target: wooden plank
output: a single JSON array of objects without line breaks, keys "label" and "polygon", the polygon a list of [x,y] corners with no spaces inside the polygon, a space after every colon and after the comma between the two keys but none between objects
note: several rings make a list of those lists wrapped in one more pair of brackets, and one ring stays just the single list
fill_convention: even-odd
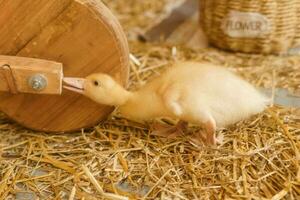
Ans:
[{"label": "wooden plank", "polygon": [[1,72],[3,76],[1,76],[2,80],[0,80],[0,91],[2,91],[9,92],[13,94],[17,94],[18,92],[14,77],[10,65],[4,64],[5,65],[1,65]]},{"label": "wooden plank", "polygon": [[182,45],[191,48],[195,49],[204,48],[208,47],[208,41],[206,36],[199,23],[199,0],[185,0],[182,4],[177,7],[173,9],[171,13],[159,23],[150,28],[145,34],[141,36],[142,39],[151,42],[159,42],[162,40],[171,45]]},{"label": "wooden plank", "polygon": [[150,41],[155,41],[168,38],[177,28],[189,18],[196,14],[196,12],[199,10],[195,9],[198,7],[197,0],[186,0],[181,5],[176,8],[164,19],[158,24],[151,28],[145,35],[146,39]]}]

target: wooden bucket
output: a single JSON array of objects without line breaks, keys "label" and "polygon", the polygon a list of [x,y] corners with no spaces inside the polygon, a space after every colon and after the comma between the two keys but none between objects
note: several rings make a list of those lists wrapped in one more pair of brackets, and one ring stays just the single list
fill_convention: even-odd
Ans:
[{"label": "wooden bucket", "polygon": [[[126,37],[118,21],[108,9],[98,0],[15,0],[11,1],[2,1],[0,9],[0,21],[2,25],[0,29],[0,55],[8,55],[13,57],[0,57],[1,66],[0,81],[0,109],[12,119],[31,129],[50,132],[62,132],[76,130],[94,125],[103,119],[113,111],[112,107],[97,104],[83,96],[61,89],[61,83],[63,76],[84,77],[92,73],[100,72],[109,74],[122,84],[126,85],[128,78],[129,52]],[[39,79],[49,81],[43,90],[36,90]],[[32,87],[27,86],[28,82],[32,82]]]}]

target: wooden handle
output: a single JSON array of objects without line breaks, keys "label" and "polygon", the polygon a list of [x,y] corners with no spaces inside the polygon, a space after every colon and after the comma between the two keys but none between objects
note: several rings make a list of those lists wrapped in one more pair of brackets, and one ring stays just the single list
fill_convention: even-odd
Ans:
[{"label": "wooden handle", "polygon": [[0,66],[1,70],[0,83],[0,91],[5,92],[10,92],[14,94],[19,93],[47,94],[61,94],[62,90],[63,67],[61,63],[50,61],[38,59],[20,57],[12,56],[0,56]]}]

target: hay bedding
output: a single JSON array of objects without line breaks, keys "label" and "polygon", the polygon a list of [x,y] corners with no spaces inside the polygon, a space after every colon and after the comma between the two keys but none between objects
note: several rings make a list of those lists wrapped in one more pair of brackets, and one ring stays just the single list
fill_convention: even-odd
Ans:
[{"label": "hay bedding", "polygon": [[[148,135],[151,131],[148,124],[140,124],[128,121],[115,113],[105,122],[91,129],[71,134],[57,135],[33,132],[23,128],[10,121],[4,115],[0,116],[0,127],[1,133],[0,142],[0,199],[125,199],[129,197],[133,199],[271,199],[300,199],[300,172],[299,163],[300,155],[299,151],[300,127],[300,109],[290,108],[274,107],[259,115],[218,132],[219,136],[224,136],[223,144],[214,148],[194,144],[187,136],[171,140]],[[258,86],[269,87],[283,87],[295,91],[299,90],[300,76],[300,57],[283,57],[235,54],[226,53],[213,49],[194,51],[178,47],[172,47],[161,44],[147,44],[139,43],[133,40],[137,27],[145,28],[162,9],[164,1],[154,1],[150,0],[138,1],[111,1],[106,1],[119,17],[122,23],[131,37],[130,42],[132,53],[131,88],[136,88],[150,78],[158,74],[176,60],[204,60],[224,65],[237,72],[246,79]],[[149,12],[146,16],[142,15],[145,9]],[[172,123],[172,121],[163,121],[160,123]],[[191,132],[198,128],[192,127]]]}]

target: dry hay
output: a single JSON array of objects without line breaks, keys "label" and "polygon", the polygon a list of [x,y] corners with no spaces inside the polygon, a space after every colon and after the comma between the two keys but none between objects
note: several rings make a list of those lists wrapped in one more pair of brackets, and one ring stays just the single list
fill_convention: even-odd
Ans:
[{"label": "dry hay", "polygon": [[[275,107],[267,110],[263,113],[218,132],[220,136],[224,136],[223,144],[213,148],[195,144],[186,137],[181,137],[174,139],[167,139],[150,135],[151,131],[148,124],[141,124],[129,121],[115,113],[107,120],[93,128],[70,134],[55,135],[35,132],[25,129],[10,121],[4,115],[0,116],[0,199],[126,199],[126,196],[135,199],[245,199],[299,199],[300,195],[299,140],[300,136],[300,109]],[[171,47],[160,44],[145,44],[131,41],[132,57],[131,88],[135,88],[143,84],[149,79],[157,75],[166,67],[176,60],[204,60],[225,66],[236,71],[246,79],[258,86],[269,87],[283,87],[292,90],[299,90],[300,76],[300,57],[285,57],[233,54],[211,49],[195,51],[178,47]],[[150,23],[151,18],[140,21],[134,17],[144,11],[138,7],[140,1],[107,1],[114,8],[118,8],[118,12],[123,18],[122,22],[129,33],[136,26],[143,27],[146,22]],[[142,5],[150,5],[149,12],[155,13],[161,10],[162,3],[155,3],[151,0],[144,0]],[[129,7],[134,4],[137,11],[131,13]],[[190,132],[194,131],[197,127],[192,127]]]}]

